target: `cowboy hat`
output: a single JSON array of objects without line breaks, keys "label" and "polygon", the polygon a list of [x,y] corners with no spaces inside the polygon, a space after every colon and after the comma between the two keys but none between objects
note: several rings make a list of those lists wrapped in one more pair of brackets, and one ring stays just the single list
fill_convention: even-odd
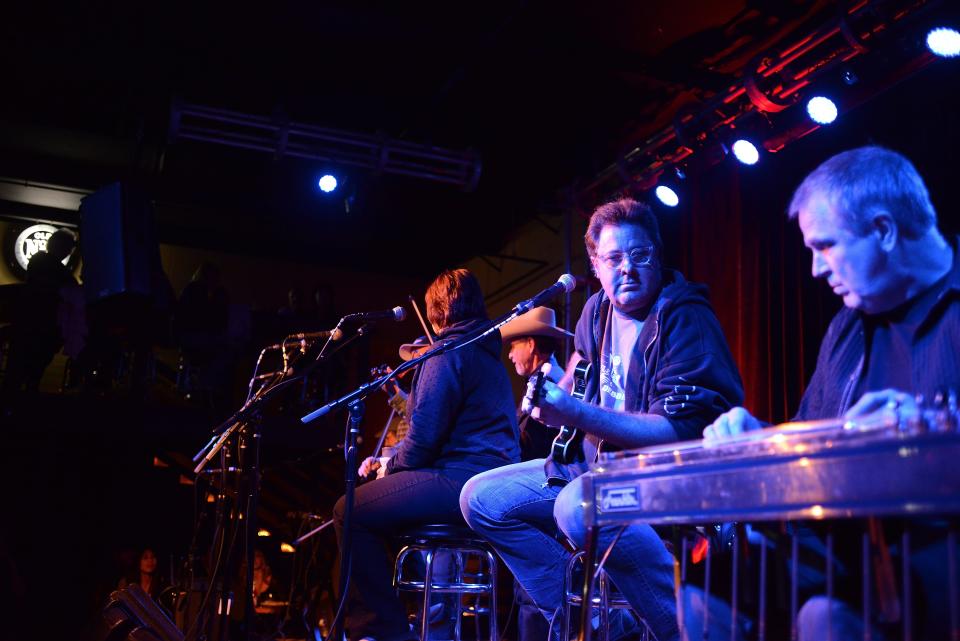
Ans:
[{"label": "cowboy hat", "polygon": [[521,337],[532,336],[546,336],[561,339],[574,336],[572,333],[556,326],[556,315],[553,309],[541,306],[537,307],[505,324],[501,328],[502,339],[506,341]]},{"label": "cowboy hat", "polygon": [[399,348],[399,355],[403,361],[410,361],[418,355],[414,351],[431,345],[426,336],[420,336],[411,343],[401,344]]}]

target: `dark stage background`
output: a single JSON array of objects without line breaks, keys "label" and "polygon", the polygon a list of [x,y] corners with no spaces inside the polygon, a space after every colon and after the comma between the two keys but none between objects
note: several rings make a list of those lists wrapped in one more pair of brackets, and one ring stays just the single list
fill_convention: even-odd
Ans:
[{"label": "dark stage background", "polygon": [[[811,373],[822,334],[839,303],[826,287],[809,276],[809,259],[795,222],[788,221],[784,212],[793,189],[807,172],[835,152],[867,143],[886,145],[912,158],[929,186],[943,232],[958,233],[959,126],[960,100],[955,64],[936,64],[837,121],[747,168],[731,160],[686,180],[686,204],[662,217],[669,257],[692,279],[706,283],[747,387],[747,404],[759,417],[778,423],[791,417]],[[210,424],[204,416],[178,410],[131,405],[105,398],[85,403],[56,397],[38,403],[30,420],[0,430],[0,485],[3,489],[0,548],[0,638],[89,638],[101,599],[115,585],[119,569],[118,551],[154,545],[168,568],[187,549],[193,520],[194,487],[179,484],[179,469],[152,467],[153,456],[166,452],[193,453]],[[265,448],[266,488],[306,509],[327,509],[340,492],[341,462],[337,451],[328,451],[340,435],[327,439],[281,430]],[[329,531],[321,541],[322,554],[331,553],[335,544]],[[277,571],[283,573],[284,558],[273,556]]]},{"label": "dark stage background", "polygon": [[912,160],[924,178],[936,208],[941,231],[950,236],[960,232],[958,180],[960,165],[958,160],[960,97],[955,66],[934,66],[821,129],[774,154],[768,154],[754,167],[741,166],[731,158],[700,176],[691,176],[691,204],[672,221],[668,212],[661,217],[677,263],[690,278],[710,285],[711,299],[743,377],[746,393],[746,405],[759,417],[778,424],[792,417],[815,365],[818,347],[828,324],[842,303],[825,284],[810,277],[810,253],[804,246],[797,222],[788,220],[786,210],[793,192],[806,174],[831,155],[860,145],[877,144],[897,150]]}]

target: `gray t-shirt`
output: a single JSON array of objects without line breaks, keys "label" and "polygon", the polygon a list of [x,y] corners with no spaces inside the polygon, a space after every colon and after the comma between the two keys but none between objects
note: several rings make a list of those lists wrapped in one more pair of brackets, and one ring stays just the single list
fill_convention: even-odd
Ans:
[{"label": "gray t-shirt", "polygon": [[[617,411],[623,411],[627,389],[639,389],[643,382],[629,378],[630,365],[638,338],[645,322],[621,313],[611,306],[603,336],[603,342],[600,352],[599,382],[600,396],[600,406]],[[586,462],[596,460],[599,438],[591,434],[587,434],[583,445]]]}]

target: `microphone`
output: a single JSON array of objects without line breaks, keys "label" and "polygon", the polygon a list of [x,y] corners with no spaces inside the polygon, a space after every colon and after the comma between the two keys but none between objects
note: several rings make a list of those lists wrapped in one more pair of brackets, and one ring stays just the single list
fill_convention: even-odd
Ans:
[{"label": "microphone", "polygon": [[540,292],[533,297],[519,303],[513,308],[512,312],[518,315],[523,314],[538,306],[542,305],[562,293],[567,292],[571,292],[576,286],[576,278],[570,274],[562,274],[556,283]]},{"label": "microphone", "polygon": [[350,322],[370,322],[382,320],[393,320],[398,322],[403,321],[406,317],[406,313],[404,308],[399,305],[389,310],[370,312],[362,312],[347,315],[343,317],[343,321]]},{"label": "microphone", "polygon": [[304,339],[315,339],[330,338],[335,341],[339,340],[343,334],[342,330],[338,326],[332,330],[326,331],[311,332],[292,334],[287,337],[289,339],[303,340]]}]

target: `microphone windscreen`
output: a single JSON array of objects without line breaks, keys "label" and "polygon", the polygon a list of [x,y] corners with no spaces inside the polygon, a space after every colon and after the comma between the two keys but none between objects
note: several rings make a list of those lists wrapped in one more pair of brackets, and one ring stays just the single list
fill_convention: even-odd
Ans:
[{"label": "microphone windscreen", "polygon": [[558,283],[562,284],[566,292],[571,292],[575,289],[577,282],[575,277],[572,274],[566,273],[561,275],[558,279]]}]

